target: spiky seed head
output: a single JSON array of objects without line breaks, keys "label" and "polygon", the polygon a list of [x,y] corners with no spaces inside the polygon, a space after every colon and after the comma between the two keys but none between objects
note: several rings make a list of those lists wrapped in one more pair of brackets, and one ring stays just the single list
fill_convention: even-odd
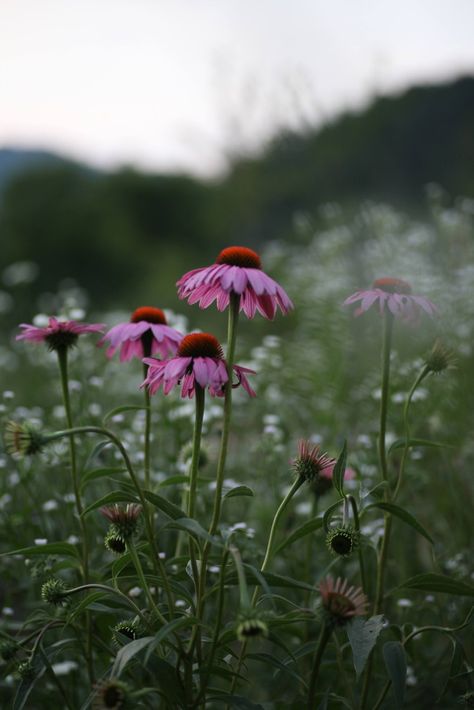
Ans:
[{"label": "spiky seed head", "polygon": [[329,531],[326,537],[326,544],[331,553],[337,555],[344,557],[349,557],[358,546],[360,541],[360,533],[351,526],[339,526]]},{"label": "spiky seed head", "polygon": [[67,595],[67,587],[63,580],[59,578],[50,578],[41,586],[41,597],[44,602],[57,606],[66,606],[70,601]]}]

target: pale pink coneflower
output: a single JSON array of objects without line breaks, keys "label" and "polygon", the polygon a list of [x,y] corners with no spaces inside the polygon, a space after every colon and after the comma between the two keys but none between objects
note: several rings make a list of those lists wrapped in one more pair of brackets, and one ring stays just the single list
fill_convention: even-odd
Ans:
[{"label": "pale pink coneflower", "polygon": [[[169,393],[174,386],[181,384],[181,396],[192,398],[195,393],[196,385],[209,390],[211,395],[220,397],[224,395],[224,388],[228,380],[227,366],[221,346],[218,341],[213,335],[206,333],[193,333],[183,337],[175,356],[165,361],[159,361],[152,358],[144,358],[143,362],[148,366],[148,374],[141,386],[148,387],[150,394],[154,394],[162,387],[165,395]],[[255,374],[253,370],[233,364],[232,368],[238,381],[233,387],[242,386],[250,396],[256,396],[247,379],[246,373]]]},{"label": "pale pink coneflower", "polygon": [[257,253],[247,247],[233,246],[221,251],[214,264],[187,272],[177,282],[179,298],[188,300],[189,305],[198,303],[201,308],[208,308],[215,300],[219,312],[228,307],[232,293],[239,296],[239,310],[244,312],[248,318],[253,318],[257,310],[266,319],[273,319],[278,308],[285,315],[293,308],[293,304],[282,287],[262,270],[261,259]]},{"label": "pale pink coneflower", "polygon": [[353,314],[358,317],[378,303],[380,315],[387,311],[397,318],[408,323],[415,324],[419,321],[420,315],[423,311],[430,316],[437,314],[437,308],[432,302],[423,296],[413,295],[411,287],[407,282],[397,278],[387,277],[375,280],[371,289],[365,290],[358,290],[344,301],[342,305],[349,305],[360,302],[360,304]]},{"label": "pale pink coneflower", "polygon": [[79,323],[73,320],[69,321],[63,321],[51,316],[47,326],[41,327],[29,324],[20,324],[19,327],[23,329],[22,333],[16,336],[16,340],[24,340],[32,342],[44,342],[50,350],[68,349],[76,344],[79,335],[91,333],[103,332],[104,324],[91,324]]},{"label": "pale pink coneflower", "polygon": [[111,358],[120,347],[120,353],[119,358],[121,362],[128,361],[133,357],[141,358],[157,354],[164,358],[175,353],[182,338],[182,334],[167,324],[166,316],[161,309],[153,307],[139,307],[131,315],[130,322],[120,323],[110,329],[99,342],[97,346],[102,346],[107,340],[110,344],[106,351],[107,357]]},{"label": "pale pink coneflower", "polygon": [[343,580],[337,577],[336,583],[330,575],[320,582],[319,590],[320,590],[322,605],[328,615],[329,620],[338,625],[342,625],[346,623],[356,616],[362,616],[366,614],[368,602],[366,597],[361,588],[357,588],[350,586],[347,580]]}]

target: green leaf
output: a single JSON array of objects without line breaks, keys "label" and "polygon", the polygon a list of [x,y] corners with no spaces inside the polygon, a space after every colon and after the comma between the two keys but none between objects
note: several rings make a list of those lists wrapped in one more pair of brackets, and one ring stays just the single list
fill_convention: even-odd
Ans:
[{"label": "green leaf", "polygon": [[244,485],[236,486],[224,494],[223,498],[225,499],[241,496],[248,496],[253,497],[254,493],[252,489]]},{"label": "green leaf", "polygon": [[121,473],[126,472],[126,469],[122,467],[104,467],[90,470],[82,474],[81,479],[80,490],[82,492],[90,481],[98,479],[104,477],[110,476]]},{"label": "green leaf", "polygon": [[171,521],[161,528],[163,529],[167,528],[183,530],[198,537],[199,538],[218,546],[222,548],[222,545],[217,538],[211,536],[196,520],[186,517]]},{"label": "green leaf", "polygon": [[73,557],[81,559],[80,553],[75,546],[69,543],[59,542],[52,543],[48,543],[43,545],[38,545],[22,548],[1,554],[0,557],[11,555],[22,555],[26,556],[43,555],[61,555]]},{"label": "green leaf", "polygon": [[402,508],[392,503],[384,502],[376,502],[368,505],[364,510],[368,510],[371,508],[377,508],[389,513],[397,517],[409,525],[428,540],[433,545],[434,541],[421,524],[417,520],[415,517]]},{"label": "green leaf", "polygon": [[242,696],[233,695],[225,694],[220,694],[215,696],[209,697],[208,701],[218,701],[222,703],[221,707],[225,707],[226,705],[232,708],[240,708],[243,710],[264,710],[263,706],[252,702],[246,698]]},{"label": "green leaf", "polygon": [[406,588],[419,591],[444,593],[462,596],[474,597],[474,586],[462,581],[444,575],[433,573],[427,573],[414,576],[401,584],[398,588]]},{"label": "green leaf", "polygon": [[406,443],[408,444],[408,448],[419,447],[449,448],[455,448],[451,445],[446,443],[435,442],[423,439],[415,438],[410,438],[407,443],[405,439],[398,439],[392,443],[388,450],[388,456],[395,450],[405,447]]},{"label": "green leaf", "polygon": [[151,655],[159,644],[171,633],[173,633],[180,629],[198,624],[199,624],[199,620],[195,617],[188,616],[175,619],[163,626],[155,636],[153,641],[150,645],[145,656],[145,664],[147,663]]},{"label": "green leaf", "polygon": [[172,485],[178,485],[183,483],[187,483],[189,480],[189,476],[185,475],[177,475],[167,478],[161,482],[158,487],[161,488],[166,487]]},{"label": "green leaf", "polygon": [[98,592],[94,592],[86,595],[71,611],[67,619],[67,623],[72,623],[72,621],[91,605],[107,595],[102,591]]},{"label": "green leaf", "polygon": [[113,491],[105,495],[90,505],[83,511],[82,516],[83,517],[100,507],[118,502],[135,503],[140,501],[128,491],[120,491],[116,490],[118,491]]},{"label": "green leaf", "polygon": [[315,518],[308,521],[294,531],[274,550],[273,554],[280,552],[289,545],[293,543],[299,539],[319,529],[323,526],[323,518]]},{"label": "green leaf", "polygon": [[153,505],[164,513],[169,517],[175,520],[181,519],[187,517],[186,513],[177,506],[169,501],[165,498],[154,493],[148,490],[144,490],[143,493],[144,497]]},{"label": "green leaf", "polygon": [[329,524],[331,516],[334,510],[341,507],[341,500],[338,500],[329,507],[325,512],[322,519],[322,524],[324,529],[326,533],[329,531]]},{"label": "green leaf", "polygon": [[334,467],[332,479],[335,488],[341,497],[345,496],[344,495],[343,487],[347,456],[347,441],[344,441],[344,444],[342,450]]},{"label": "green leaf", "polygon": [[103,419],[103,425],[105,426],[107,420],[120,413],[130,411],[137,411],[149,409],[142,405],[123,405],[115,408],[106,413]]},{"label": "green leaf", "polygon": [[405,691],[407,668],[406,656],[405,651],[401,643],[396,641],[392,641],[384,644],[383,649],[383,654],[384,660],[389,676],[391,680],[397,709],[403,707]]},{"label": "green leaf", "polygon": [[155,637],[153,636],[149,636],[143,638],[137,639],[122,647],[118,652],[114,662],[111,674],[111,677],[119,677],[123,670],[133,657],[139,653],[150,644],[154,641]]},{"label": "green leaf", "polygon": [[254,660],[259,661],[268,665],[272,666],[278,670],[290,675],[301,684],[307,690],[307,684],[299,674],[291,669],[289,666],[283,663],[278,659],[270,654],[264,653],[254,653],[252,654],[247,654],[247,658]]},{"label": "green leaf", "polygon": [[347,633],[352,650],[354,666],[356,673],[358,679],[364,668],[368,658],[372,650],[383,627],[383,615],[378,615],[372,617],[367,620],[357,617],[353,618],[346,626]]}]

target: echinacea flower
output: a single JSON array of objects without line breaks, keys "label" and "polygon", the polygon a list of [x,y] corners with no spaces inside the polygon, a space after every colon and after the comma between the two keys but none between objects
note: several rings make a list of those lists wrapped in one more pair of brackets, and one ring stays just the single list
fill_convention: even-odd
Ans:
[{"label": "echinacea flower", "polygon": [[249,248],[236,246],[223,249],[213,265],[192,270],[183,275],[177,283],[179,298],[188,300],[189,304],[199,303],[200,308],[206,308],[216,301],[218,310],[222,311],[229,305],[231,293],[240,297],[239,308],[249,318],[253,318],[257,310],[266,319],[273,319],[278,307],[283,314],[287,314],[294,306],[283,288],[263,271],[259,255]]},{"label": "echinacea flower", "polygon": [[317,481],[320,476],[332,477],[333,470],[336,463],[335,459],[320,451],[320,445],[312,445],[310,441],[301,439],[298,444],[298,452],[297,456],[292,463],[292,467],[296,475],[306,481],[313,482]]},{"label": "echinacea flower", "polygon": [[22,333],[16,336],[16,340],[26,340],[32,342],[44,342],[50,350],[68,349],[76,344],[79,335],[93,333],[103,332],[104,324],[91,324],[79,323],[73,320],[69,321],[61,321],[54,317],[50,317],[47,326],[41,327],[29,324],[20,324],[19,327],[23,329]]},{"label": "echinacea flower", "polygon": [[438,338],[434,344],[431,350],[425,358],[425,365],[426,371],[435,374],[440,374],[446,370],[456,368],[457,364],[456,358],[452,350],[448,349]]},{"label": "echinacea flower", "polygon": [[267,625],[259,612],[253,608],[240,611],[237,623],[236,635],[239,641],[243,642],[247,641],[251,638],[262,637],[267,637],[269,632]]},{"label": "echinacea flower", "polygon": [[11,420],[6,423],[4,434],[4,442],[7,453],[21,458],[27,455],[33,455],[41,451],[51,438],[43,434],[28,422],[19,423]]},{"label": "echinacea flower", "polygon": [[153,307],[140,307],[133,312],[129,322],[118,324],[110,329],[99,342],[97,346],[102,346],[107,340],[111,343],[106,352],[107,357],[111,358],[119,347],[120,353],[119,358],[121,362],[127,361],[134,357],[141,358],[157,354],[164,358],[175,353],[182,338],[182,334],[168,325],[165,314],[161,309]]},{"label": "echinacea flower", "polygon": [[[169,393],[174,386],[181,384],[181,397],[193,398],[197,384],[204,389],[208,388],[211,395],[220,397],[224,395],[224,389],[228,379],[227,366],[223,354],[222,348],[218,341],[213,335],[206,333],[193,333],[183,337],[175,356],[165,361],[158,361],[151,358],[146,358],[142,361],[148,365],[148,374],[141,386],[148,387],[150,394],[155,394],[161,386],[165,395]],[[256,374],[253,370],[233,364],[232,368],[237,377],[238,381],[233,387],[242,386],[250,396],[256,396],[247,379],[246,373]]]},{"label": "echinacea flower", "polygon": [[354,313],[356,317],[369,310],[373,305],[378,303],[380,315],[387,311],[396,318],[412,324],[418,321],[421,313],[425,311],[430,317],[438,313],[435,305],[425,297],[412,294],[411,286],[407,282],[397,278],[386,277],[375,280],[371,289],[365,290],[358,290],[344,301],[342,305],[350,305],[360,301],[360,304]]},{"label": "echinacea flower", "polygon": [[351,526],[338,526],[338,527],[331,529],[326,536],[326,543],[328,548],[331,553],[344,557],[349,557],[358,546],[360,541],[360,532]]},{"label": "echinacea flower", "polygon": [[320,582],[320,592],[322,605],[328,616],[328,621],[337,625],[342,625],[346,623],[356,616],[361,616],[365,615],[368,602],[366,597],[361,588],[349,587],[349,582],[338,577],[335,583],[332,577],[329,576]]}]

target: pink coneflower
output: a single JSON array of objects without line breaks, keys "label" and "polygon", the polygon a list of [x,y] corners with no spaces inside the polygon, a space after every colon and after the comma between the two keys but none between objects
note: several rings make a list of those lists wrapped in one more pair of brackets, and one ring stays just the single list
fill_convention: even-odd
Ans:
[{"label": "pink coneflower", "polygon": [[355,616],[363,616],[366,612],[368,602],[366,597],[361,588],[356,588],[353,586],[348,586],[348,581],[338,578],[335,583],[332,577],[329,576],[320,582],[320,589],[322,604],[328,615],[330,621],[339,625],[345,624]]},{"label": "pink coneflower", "polygon": [[54,317],[50,317],[48,325],[44,327],[39,327],[28,324],[19,324],[23,331],[20,335],[16,336],[16,340],[25,340],[33,342],[45,342],[50,350],[57,350],[63,348],[67,349],[75,345],[79,335],[90,333],[103,332],[104,324],[82,324],[75,321],[60,321]]},{"label": "pink coneflower", "polygon": [[166,316],[161,309],[153,307],[140,307],[134,311],[129,322],[119,324],[111,328],[98,343],[99,347],[103,345],[105,341],[109,341],[110,345],[105,353],[110,359],[116,351],[120,346],[120,362],[127,361],[134,357],[142,358],[146,356],[158,354],[164,358],[175,353],[183,336],[175,329],[167,325]]},{"label": "pink coneflower", "polygon": [[320,476],[332,477],[333,470],[336,462],[334,458],[329,457],[326,453],[320,451],[320,445],[314,445],[307,440],[302,439],[298,443],[298,453],[292,464],[293,469],[297,475],[299,477],[310,482],[314,482],[318,480]]},{"label": "pink coneflower", "polygon": [[259,255],[249,248],[234,246],[222,250],[213,265],[193,270],[187,273],[177,282],[179,298],[188,300],[189,304],[199,303],[200,308],[206,308],[216,300],[218,310],[223,311],[229,304],[231,293],[240,296],[239,310],[243,311],[248,318],[253,318],[257,310],[264,318],[273,319],[278,306],[284,315],[294,306],[283,288],[263,271]]},{"label": "pink coneflower", "polygon": [[386,277],[375,280],[372,289],[357,291],[344,301],[343,305],[350,305],[360,301],[360,305],[353,315],[358,316],[367,311],[378,302],[380,314],[383,314],[386,309],[395,317],[413,324],[417,322],[421,313],[424,312],[431,316],[437,313],[435,305],[425,297],[412,295],[412,288],[407,282],[397,278]]},{"label": "pink coneflower", "polygon": [[[183,337],[175,356],[165,361],[160,361],[150,358],[146,358],[142,361],[148,365],[148,374],[141,387],[147,386],[151,394],[155,394],[158,389],[162,386],[164,394],[168,394],[174,386],[182,383],[181,396],[190,398],[194,396],[196,384],[204,389],[208,388],[211,396],[224,396],[224,387],[228,380],[227,368],[222,349],[218,341],[213,335],[206,333],[194,333]],[[253,370],[233,364],[233,369],[238,379],[236,386],[241,384],[250,396],[256,396],[246,377],[246,373],[256,374]]]}]

